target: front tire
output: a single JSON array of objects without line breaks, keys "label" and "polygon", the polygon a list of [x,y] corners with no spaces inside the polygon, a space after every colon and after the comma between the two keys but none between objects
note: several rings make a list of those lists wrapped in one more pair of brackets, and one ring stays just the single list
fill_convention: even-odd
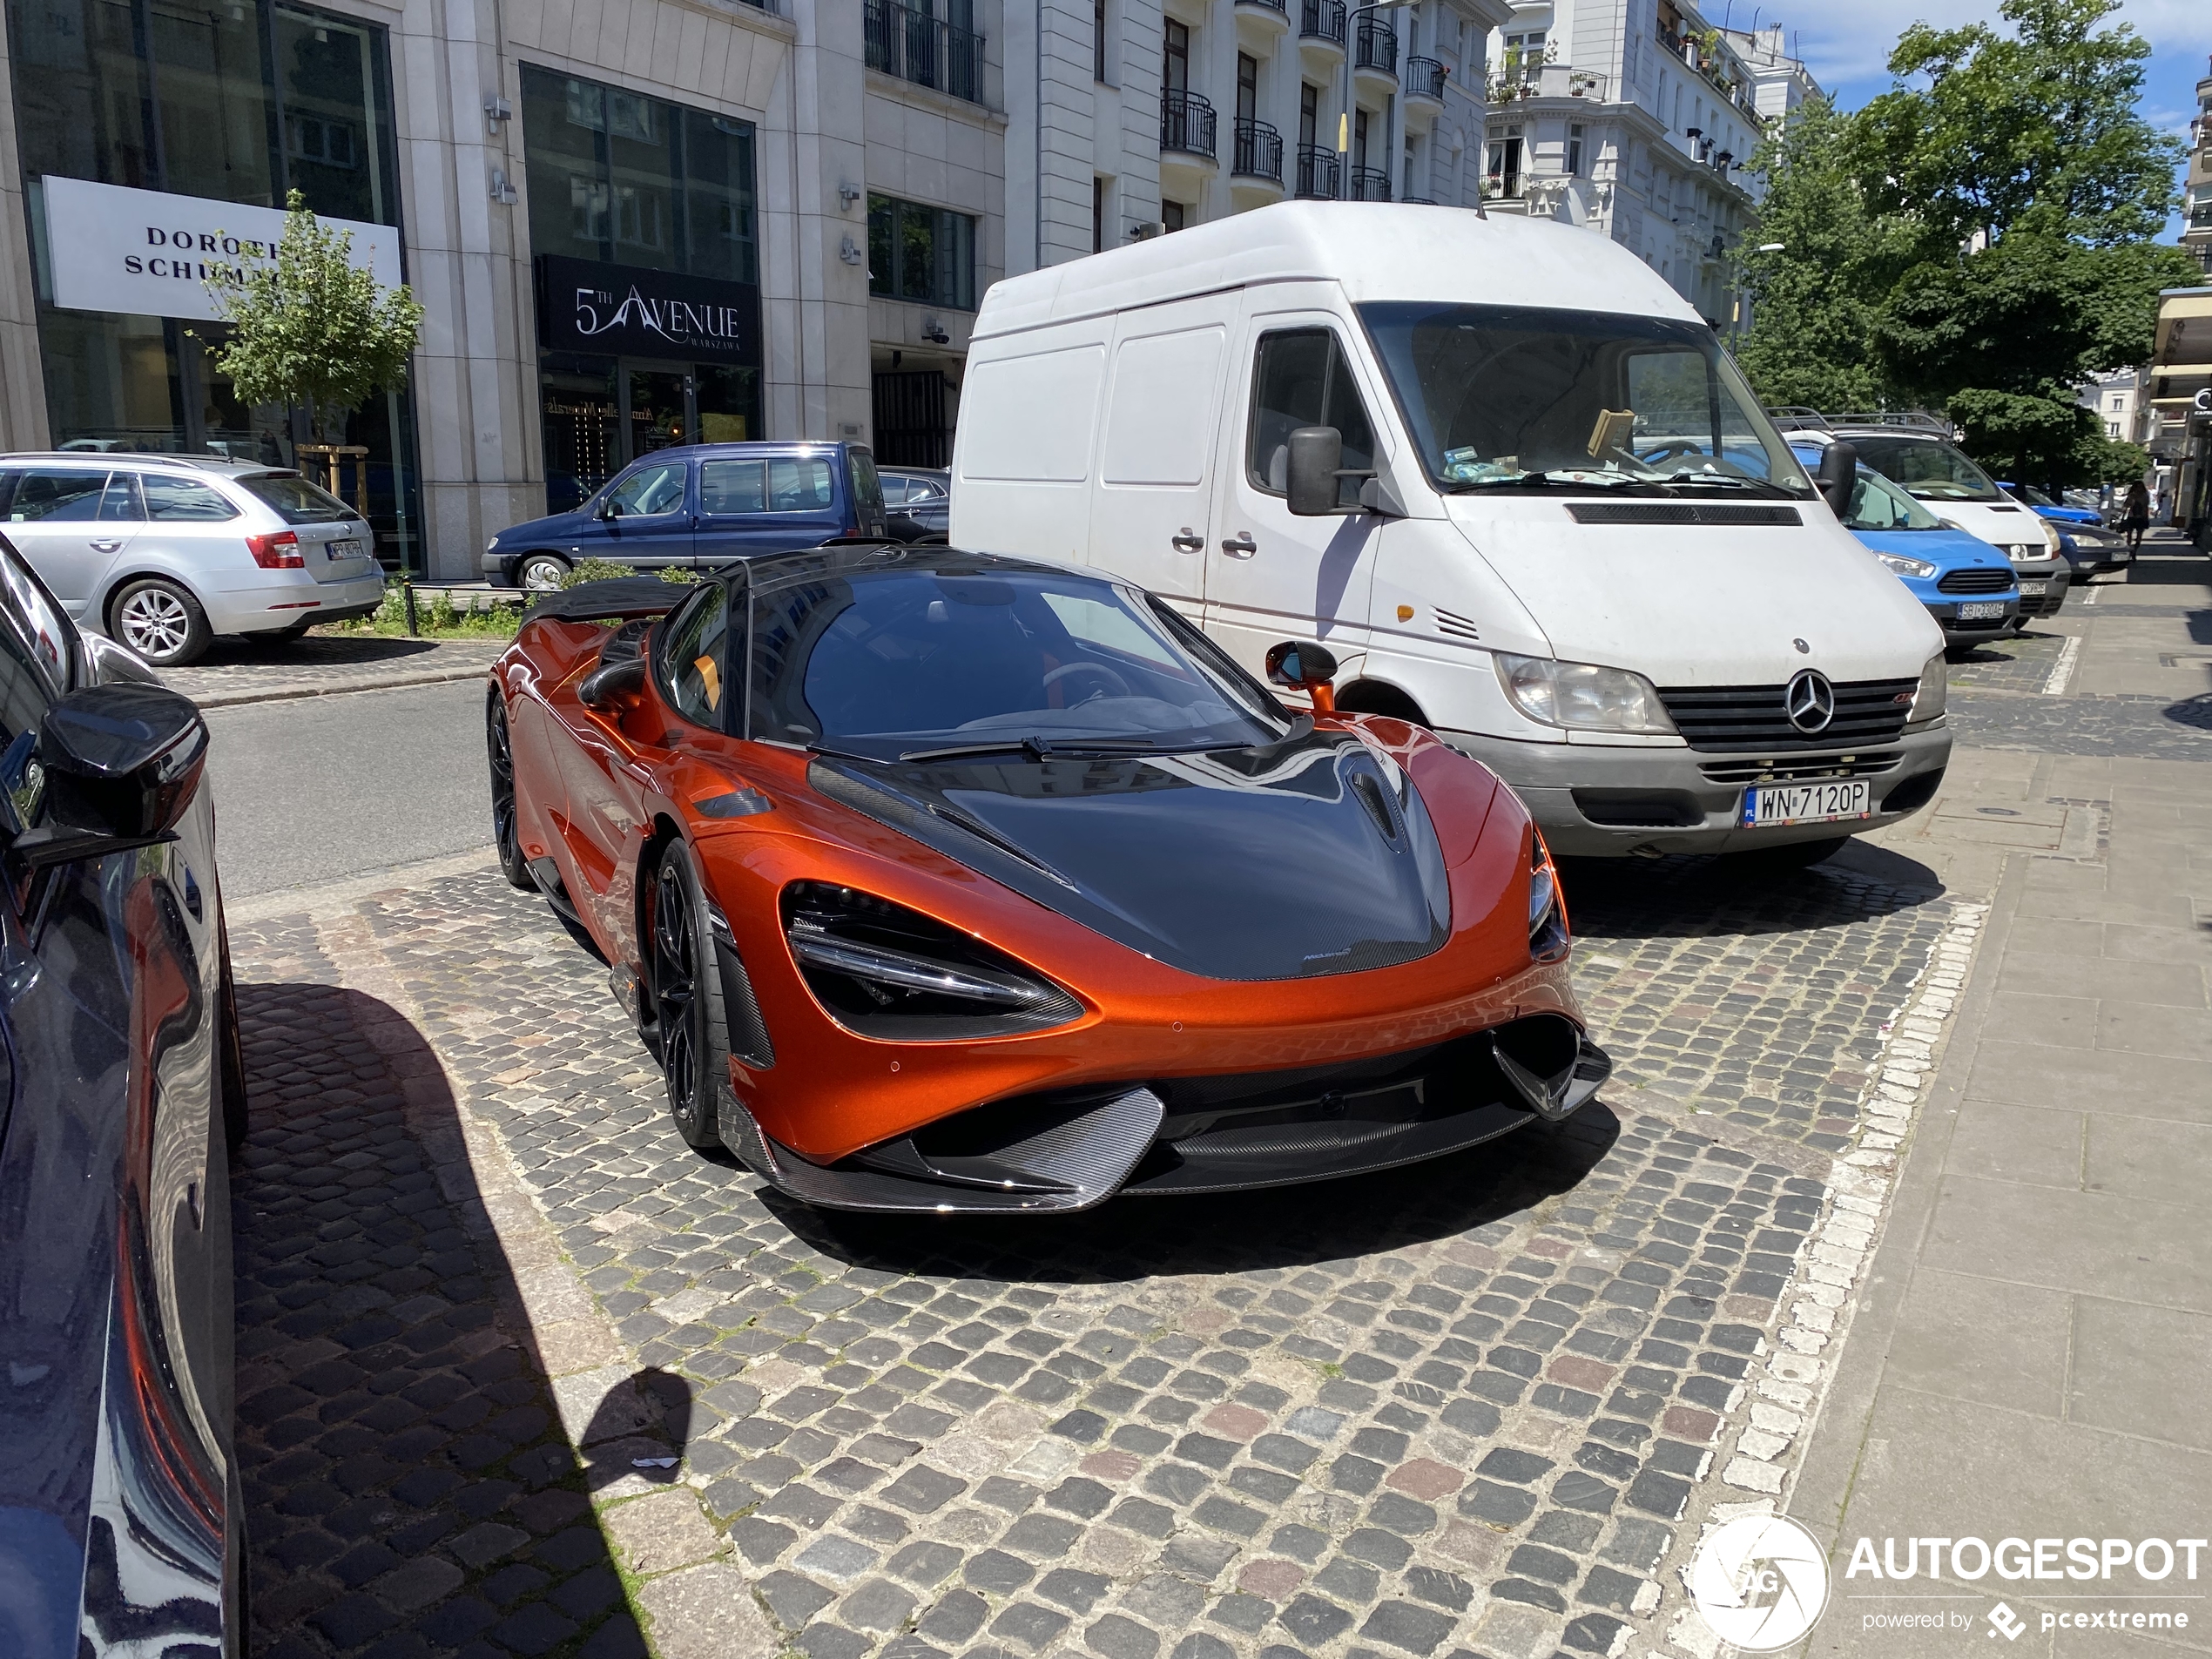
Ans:
[{"label": "front tire", "polygon": [[508,719],[502,695],[496,688],[487,695],[487,738],[495,841],[502,872],[513,887],[523,891],[535,891],[536,887],[520,845],[517,797]]},{"label": "front tire", "polygon": [[116,595],[109,612],[110,635],[157,669],[185,666],[204,656],[212,634],[203,608],[187,590],[167,578],[143,577],[126,583]]},{"label": "front tire", "polygon": [[556,555],[540,552],[524,556],[517,564],[515,579],[516,587],[525,591],[556,591],[561,589],[571,568],[568,561]]},{"label": "front tire", "polygon": [[694,1150],[720,1149],[720,1107],[730,1062],[719,972],[707,921],[707,906],[692,853],[679,840],[668,845],[654,879],[649,930],[649,995],[671,1117],[679,1134]]}]

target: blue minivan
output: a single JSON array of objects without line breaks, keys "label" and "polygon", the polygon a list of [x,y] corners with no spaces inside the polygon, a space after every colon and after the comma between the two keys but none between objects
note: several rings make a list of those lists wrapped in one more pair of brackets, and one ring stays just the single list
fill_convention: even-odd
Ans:
[{"label": "blue minivan", "polygon": [[481,565],[490,584],[540,590],[557,589],[570,569],[584,559],[603,559],[644,570],[711,565],[754,553],[809,547],[840,538],[886,536],[886,508],[871,449],[861,444],[825,442],[750,442],[665,448],[631,462],[577,509],[509,527],[489,539]]},{"label": "blue minivan", "polygon": [[[1965,531],[1946,525],[1915,497],[1862,462],[1844,526],[1920,600],[1941,630],[1947,647],[1956,650],[1995,638],[2015,624],[2021,597],[2012,564],[2001,550]],[[1817,466],[1820,451],[1792,447],[1809,466]]]}]

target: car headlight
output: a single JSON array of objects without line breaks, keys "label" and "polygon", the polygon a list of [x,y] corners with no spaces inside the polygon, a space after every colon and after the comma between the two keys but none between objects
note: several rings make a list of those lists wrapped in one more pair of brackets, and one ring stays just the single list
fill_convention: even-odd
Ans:
[{"label": "car headlight", "polygon": [[1598,665],[1521,657],[1501,652],[1493,657],[1499,678],[1510,701],[1526,717],[1541,724],[1583,730],[1674,736],[1677,730],[1649,679],[1632,671]]},{"label": "car headlight", "polygon": [[1563,958],[1569,947],[1568,924],[1554,867],[1541,832],[1532,829],[1531,873],[1528,909],[1530,953],[1536,961],[1551,961]]},{"label": "car headlight", "polygon": [[2059,532],[2054,523],[2047,519],[2040,519],[2038,523],[2043,536],[2049,556],[2059,556],[2063,552],[2063,544]]},{"label": "car headlight", "polygon": [[487,555],[495,554],[498,550],[499,543],[496,535],[488,541],[484,550]]},{"label": "car headlight", "polygon": [[1937,568],[1933,563],[1892,553],[1877,552],[1875,556],[1878,562],[1892,572],[1901,577],[1918,578],[1926,578],[1936,575]]},{"label": "car headlight", "polygon": [[1945,713],[1947,689],[1946,658],[1939,652],[1925,664],[1908,712],[1908,724],[1919,725],[1933,720]]},{"label": "car headlight", "polygon": [[894,1041],[946,1041],[1015,1035],[1067,1023],[1082,1015],[1082,1006],[1064,990],[1002,953],[941,922],[873,895],[826,883],[801,881],[785,888],[781,906],[788,947],[810,990],[837,1022],[865,1036]]}]

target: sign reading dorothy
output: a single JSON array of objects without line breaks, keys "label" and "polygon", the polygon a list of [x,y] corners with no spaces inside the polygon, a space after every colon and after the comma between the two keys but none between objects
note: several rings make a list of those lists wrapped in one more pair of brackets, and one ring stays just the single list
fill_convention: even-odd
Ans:
[{"label": "sign reading dorothy", "polygon": [[[206,320],[220,318],[205,285],[219,271],[266,260],[282,237],[287,214],[280,209],[108,185],[48,174],[40,180],[54,305],[68,309]],[[351,260],[387,288],[402,284],[399,230],[391,226],[325,217],[324,226],[352,233]]]}]

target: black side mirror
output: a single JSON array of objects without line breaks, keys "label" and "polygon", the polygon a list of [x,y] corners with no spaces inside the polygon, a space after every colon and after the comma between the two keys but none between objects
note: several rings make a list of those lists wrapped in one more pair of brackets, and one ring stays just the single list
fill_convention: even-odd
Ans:
[{"label": "black side mirror", "polygon": [[1271,647],[1265,656],[1267,678],[1277,685],[1305,692],[1312,698],[1316,712],[1327,713],[1334,711],[1332,682],[1339,667],[1332,652],[1317,643],[1285,641]]},{"label": "black side mirror", "polygon": [[187,809],[203,772],[210,738],[199,711],[189,699],[164,687],[130,682],[85,687],[53,704],[41,722],[38,751],[48,821],[17,835],[9,851],[32,868],[64,864],[166,841]]},{"label": "black side mirror", "polygon": [[1845,442],[1831,442],[1823,451],[1817,475],[1818,489],[1840,521],[1849,514],[1857,481],[1858,463],[1855,448]]},{"label": "black side mirror", "polygon": [[602,501],[594,510],[593,516],[597,518],[604,521],[611,520],[619,516],[623,510],[620,502],[611,496]]},{"label": "black side mirror", "polygon": [[1310,516],[1331,515],[1339,510],[1338,474],[1342,466],[1342,438],[1338,428],[1314,425],[1293,429],[1288,438],[1286,493],[1289,509],[1293,515]]}]

